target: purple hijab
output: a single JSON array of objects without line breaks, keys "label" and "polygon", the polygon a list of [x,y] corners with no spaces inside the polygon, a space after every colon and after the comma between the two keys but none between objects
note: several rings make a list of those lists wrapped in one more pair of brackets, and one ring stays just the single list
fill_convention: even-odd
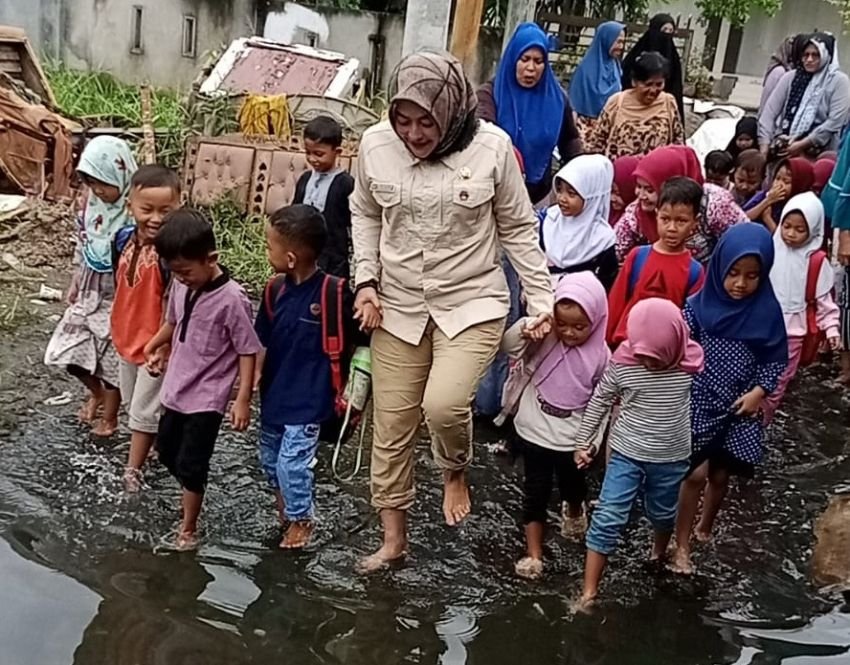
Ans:
[{"label": "purple hijab", "polygon": [[534,374],[533,381],[539,395],[547,403],[564,410],[583,409],[589,402],[596,384],[607,367],[610,357],[610,351],[605,340],[608,315],[607,297],[604,287],[590,271],[563,275],[555,290],[555,302],[570,300],[581,306],[591,323],[591,334],[581,346],[569,347],[561,343],[554,332],[548,336],[539,352],[544,357]]}]

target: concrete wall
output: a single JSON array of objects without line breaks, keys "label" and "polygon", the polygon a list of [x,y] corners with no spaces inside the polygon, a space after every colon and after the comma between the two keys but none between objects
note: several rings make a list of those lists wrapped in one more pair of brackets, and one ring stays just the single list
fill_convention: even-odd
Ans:
[{"label": "concrete wall", "polygon": [[62,30],[61,20],[62,10],[62,0],[0,0],[0,24],[18,27],[25,30],[32,45],[37,52],[55,58],[59,56]]},{"label": "concrete wall", "polygon": [[[385,88],[390,74],[401,58],[405,24],[405,16],[361,11],[342,10],[325,7],[314,8],[287,2],[274,5],[265,22],[264,37],[290,43],[300,43],[343,53],[359,60],[361,68],[371,70],[373,66],[374,49],[370,36],[381,34],[383,38],[383,57],[378,66],[380,70],[379,82],[380,88]],[[483,28],[480,35],[476,62],[467,73],[473,82],[478,83],[491,77],[501,53],[501,32]]]},{"label": "concrete wall", "polygon": [[[128,82],[149,81],[159,86],[185,87],[196,77],[200,66],[205,62],[207,53],[227,45],[235,38],[253,34],[255,0],[0,0],[0,22],[25,28],[38,53],[53,57],[60,57],[71,67],[105,70]],[[182,52],[184,15],[195,16],[197,38],[196,57],[183,57]],[[141,52],[131,52],[133,33],[133,14],[137,6],[142,8],[141,34],[143,47]]]},{"label": "concrete wall", "polygon": [[373,44],[369,36],[380,34],[383,38],[383,59],[378,65],[380,87],[385,87],[389,74],[401,57],[404,26],[404,16],[369,12],[343,10],[326,7],[312,8],[292,3],[274,7],[267,17],[263,37],[289,43],[304,44],[339,52],[359,60],[361,69],[373,70]]}]

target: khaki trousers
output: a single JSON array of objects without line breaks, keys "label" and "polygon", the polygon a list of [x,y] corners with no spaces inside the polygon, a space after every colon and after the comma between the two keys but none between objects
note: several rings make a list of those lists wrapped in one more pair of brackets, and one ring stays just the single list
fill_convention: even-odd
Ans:
[{"label": "khaki trousers", "polygon": [[410,509],[414,499],[414,463],[416,440],[423,410],[432,441],[432,452],[437,465],[444,470],[464,469],[472,460],[472,421],[471,406],[478,384],[497,353],[504,330],[504,318],[472,326],[450,340],[431,320],[419,345],[411,345],[381,329],[374,331],[371,342],[373,379],[374,423],[371,468],[372,504],[378,508]]}]

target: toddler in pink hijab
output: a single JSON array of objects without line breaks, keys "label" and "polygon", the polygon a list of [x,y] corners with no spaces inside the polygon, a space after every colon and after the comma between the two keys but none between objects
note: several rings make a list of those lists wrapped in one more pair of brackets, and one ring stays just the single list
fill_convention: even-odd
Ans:
[{"label": "toddler in pink hijab", "polygon": [[526,320],[521,320],[506,332],[502,348],[517,362],[505,388],[503,416],[515,413],[514,422],[524,460],[524,521],[527,553],[516,565],[516,574],[532,580],[543,573],[542,553],[548,507],[555,479],[563,506],[562,529],[565,536],[580,541],[586,529],[585,503],[587,492],[585,473],[577,468],[574,458],[577,436],[585,408],[610,359],[610,352],[606,344],[607,302],[605,289],[593,273],[586,271],[564,275],[556,286],[552,332],[540,343],[531,342],[525,334]]},{"label": "toddler in pink hijab", "polygon": [[638,494],[642,494],[646,515],[655,530],[655,540],[651,556],[653,560],[663,560],[674,528],[680,485],[689,469],[689,457],[691,452],[690,395],[693,376],[703,368],[703,350],[691,337],[679,307],[667,299],[651,298],[638,302],[628,315],[626,339],[617,350],[585,410],[577,441],[575,460],[579,468],[587,468],[598,450],[595,440],[616,400],[620,401],[620,413],[612,427],[609,439],[611,454],[599,500],[586,539],[587,552],[583,593],[577,607],[582,610],[595,600],[606,563],[621,537]]}]

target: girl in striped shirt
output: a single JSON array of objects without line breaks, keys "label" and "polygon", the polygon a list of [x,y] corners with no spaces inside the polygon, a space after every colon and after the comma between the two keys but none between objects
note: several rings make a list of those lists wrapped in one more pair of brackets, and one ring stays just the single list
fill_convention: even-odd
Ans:
[{"label": "girl in striped shirt", "polygon": [[615,400],[620,398],[621,412],[611,430],[609,441],[611,452],[597,508],[594,512],[586,540],[587,550],[583,592],[576,609],[584,609],[594,602],[608,557],[616,548],[638,494],[642,493],[646,514],[656,531],[651,560],[659,560],[664,557],[674,527],[679,487],[689,468],[690,442],[690,393],[693,375],[703,369],[703,350],[690,337],[688,328],[678,307],[667,299],[651,298],[637,303],[629,314],[626,329],[627,337],[614,354],[610,366],[599,383],[585,411],[577,438],[576,463],[580,469],[589,466],[599,449],[593,442]]}]

